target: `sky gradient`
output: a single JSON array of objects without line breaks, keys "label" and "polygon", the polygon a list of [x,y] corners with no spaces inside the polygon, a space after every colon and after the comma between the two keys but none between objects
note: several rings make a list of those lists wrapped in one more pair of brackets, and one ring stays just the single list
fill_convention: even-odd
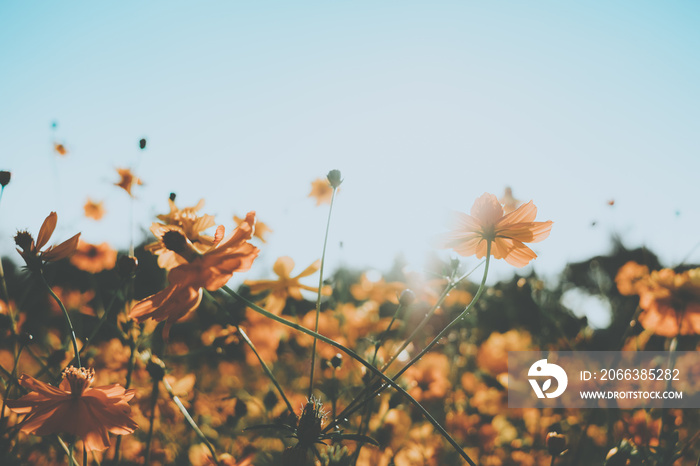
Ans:
[{"label": "sky gradient", "polygon": [[[541,256],[530,266],[543,275],[560,273],[566,263],[608,252],[614,233],[629,247],[648,246],[670,267],[685,259],[700,263],[698,200],[700,101],[700,3],[689,1],[382,2],[348,1],[298,2],[41,2],[0,2],[0,168],[14,173],[0,205],[0,253],[14,255],[11,237],[18,228],[35,232],[51,209],[59,212],[58,240],[82,230],[85,240],[128,247],[130,201],[116,186],[116,167],[132,167],[146,184],[135,192],[136,242],[143,240],[154,215],[166,212],[169,192],[175,192],[182,207],[206,198],[206,212],[231,229],[231,217],[253,209],[274,231],[249,276],[266,276],[277,256],[290,255],[301,269],[320,256],[327,210],[307,198],[312,180],[338,168],[345,178],[333,214],[328,256],[330,264],[387,269],[399,252],[418,269],[433,249],[433,237],[446,229],[446,217],[451,210],[467,211],[483,191],[501,195],[506,185],[523,201],[532,199],[539,209],[538,220],[554,220],[550,238],[532,248]],[[87,197],[105,201],[108,214],[99,224],[82,217],[82,207]],[[63,159],[51,151],[54,139],[65,144],[70,153]],[[498,260],[493,276],[508,276],[514,269]],[[148,138],[147,150],[139,152],[138,139]]]}]

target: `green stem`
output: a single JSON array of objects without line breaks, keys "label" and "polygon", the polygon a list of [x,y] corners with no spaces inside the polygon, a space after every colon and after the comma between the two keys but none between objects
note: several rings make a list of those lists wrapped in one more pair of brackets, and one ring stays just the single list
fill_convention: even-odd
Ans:
[{"label": "green stem", "polygon": [[487,245],[486,259],[484,273],[480,286],[476,294],[464,311],[446,326],[421,352],[410,361],[398,372],[391,379],[395,380],[399,377],[409,368],[419,360],[438,343],[449,330],[469,313],[474,305],[479,299],[484,290],[489,268],[490,260],[491,242],[489,241]]},{"label": "green stem", "polygon": [[[487,243],[487,251],[484,274],[479,288],[476,294],[472,300],[462,313],[447,325],[421,352],[410,361],[398,372],[390,379],[395,382],[400,376],[428,352],[449,330],[453,326],[468,314],[480,297],[484,290],[489,268],[491,243]],[[367,396],[351,408],[347,408],[341,415],[342,418],[345,418],[356,411],[384,390],[387,386],[386,383],[377,388],[368,396]],[[329,424],[324,430],[331,428],[332,424]],[[355,398],[359,399],[361,395]]]},{"label": "green stem", "polygon": [[439,423],[425,408],[403,389],[367,361],[350,349],[329,338],[305,328],[302,326],[275,315],[261,308],[256,304],[240,295],[226,286],[225,285],[222,289],[234,298],[244,303],[254,311],[277,322],[313,337],[338,349],[357,361],[364,366],[371,372],[398,391],[400,394],[410,401],[468,463],[472,466],[477,466],[468,455]]},{"label": "green stem", "polygon": [[[379,340],[375,343],[375,347],[371,362],[372,365],[375,365],[379,349],[383,344],[402,308],[401,302],[399,303],[386,330],[381,335]],[[358,432],[359,435],[363,435],[365,431],[369,429],[370,415],[370,403],[366,403],[364,412],[362,415],[360,426]],[[359,443],[351,459],[351,464],[355,466],[363,447],[363,443]],[[332,415],[334,420],[337,420],[334,402]]]},{"label": "green stem", "polygon": [[177,406],[190,426],[195,432],[199,438],[203,441],[211,453],[213,461],[218,465],[218,459],[215,451],[212,445],[197,425],[189,413],[180,400],[178,396],[175,395],[168,381],[164,378],[162,381],[170,397]]},{"label": "green stem", "polygon": [[159,380],[154,378],[153,383],[151,397],[151,411],[149,417],[149,429],[146,440],[145,447],[146,452],[145,463],[146,465],[150,464],[151,446],[154,428],[154,424],[155,412],[158,395]]},{"label": "green stem", "polygon": [[0,290],[2,290],[2,298],[6,303],[9,309],[10,304],[9,301],[10,299],[9,294],[7,288],[5,276],[1,258],[0,259]]},{"label": "green stem", "polygon": [[393,355],[384,365],[381,369],[382,372],[386,371],[388,368],[398,357],[413,341],[418,333],[425,327],[430,319],[440,307],[448,295],[458,284],[469,276],[485,262],[484,260],[474,268],[457,279],[450,282],[441,295],[436,303],[426,315],[417,327],[413,331],[397,351],[395,351]]},{"label": "green stem", "polygon": [[57,438],[62,448],[67,455],[69,459],[69,462],[70,466],[79,466],[79,464],[73,455],[73,450],[74,444],[67,446],[60,436],[57,435]]},{"label": "green stem", "polygon": [[379,341],[375,344],[375,348],[373,356],[371,363],[374,365],[376,363],[376,359],[379,349],[383,344],[394,323],[402,309],[401,303],[399,303],[386,330],[381,334]]},{"label": "green stem", "polygon": [[258,359],[264,371],[268,377],[272,382],[280,394],[286,405],[290,413],[294,415],[294,410],[290,402],[286,396],[282,388],[269,368],[257,351],[253,343],[242,328],[238,326],[238,331],[244,340],[249,346]]},{"label": "green stem", "polygon": [[[327,243],[334,200],[337,189],[334,186],[333,190],[328,215],[324,241],[319,274],[319,281],[318,294],[316,304],[316,311],[314,332],[318,332],[323,284],[323,276]],[[311,398],[313,390],[313,386],[317,343],[317,339],[314,338],[312,350],[312,354],[308,398]]]},{"label": "green stem", "polygon": [[[450,291],[455,288],[458,284],[469,276],[481,266],[486,261],[483,261],[474,268],[457,279],[450,282],[441,295],[436,303],[430,310],[419,324],[401,346],[380,369],[380,373],[384,373],[405,349],[412,343],[416,336],[425,326],[446,298]],[[373,398],[377,393],[383,389],[376,391],[369,397],[364,397],[375,384],[376,379],[372,379],[360,392],[344,409],[333,421],[346,418],[350,413],[354,413],[358,409],[356,405],[360,402],[360,407],[368,400]],[[327,425],[322,432],[326,432],[335,426],[335,421]]]},{"label": "green stem", "polygon": [[61,301],[49,285],[44,276],[43,271],[40,270],[39,273],[43,283],[55,301],[56,301],[60,308],[68,325],[73,346],[75,358],[79,370],[82,367],[81,364],[77,342],[77,340],[73,326],[71,320],[67,311],[65,307]]},{"label": "green stem", "polygon": [[6,402],[8,398],[10,390],[13,385],[13,381],[16,381],[16,372],[20,356],[24,348],[24,345],[20,345],[19,349],[14,361],[13,367],[10,378],[8,382],[3,400],[2,406],[0,409],[0,424],[1,426],[5,417],[4,413],[5,413]]}]

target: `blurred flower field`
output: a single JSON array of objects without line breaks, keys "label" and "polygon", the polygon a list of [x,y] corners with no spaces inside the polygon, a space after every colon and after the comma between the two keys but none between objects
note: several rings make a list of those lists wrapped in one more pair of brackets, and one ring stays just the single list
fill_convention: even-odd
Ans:
[{"label": "blurred flower field", "polygon": [[[443,252],[420,273],[398,264],[385,272],[325,268],[325,244],[317,245],[321,256],[311,264],[294,262],[294,251],[276,260],[266,279],[254,280],[245,276],[273,236],[274,218],[259,220],[253,211],[244,217],[216,218],[207,214],[205,201],[184,207],[174,194],[156,203],[164,208],[149,227],[153,238],[124,251],[83,241],[77,231],[66,237],[55,235],[62,212],[46,212],[44,222],[1,241],[14,242],[19,254],[2,258],[0,273],[0,464],[5,465],[291,465],[437,466],[446,465],[700,465],[700,412],[688,409],[571,409],[507,408],[507,351],[546,350],[589,351],[698,350],[700,327],[700,267],[684,263],[668,269],[647,249],[628,250],[619,242],[609,254],[566,266],[554,284],[522,269],[537,257],[528,244],[537,242],[539,254],[547,254],[546,237],[556,233],[556,221],[534,207],[537,201],[519,202],[508,189],[503,197],[486,193],[476,199],[469,213],[457,213],[436,242]],[[563,296],[574,289],[597,297],[611,305],[611,324],[595,330],[563,304]],[[333,229],[333,201],[347,182],[336,169],[300,188]],[[136,202],[141,179],[127,167],[114,173],[114,190]],[[487,286],[489,263],[498,260],[513,266],[513,277]],[[100,222],[105,210],[100,201],[87,199],[85,217]],[[24,181],[0,170],[1,193]],[[55,144],[57,156],[70,154],[64,144]],[[226,286],[234,276],[244,279],[238,288]]]}]

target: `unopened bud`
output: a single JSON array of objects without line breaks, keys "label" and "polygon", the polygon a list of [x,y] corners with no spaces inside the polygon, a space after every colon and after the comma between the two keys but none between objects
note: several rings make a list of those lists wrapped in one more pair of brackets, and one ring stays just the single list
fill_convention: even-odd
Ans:
[{"label": "unopened bud", "polygon": [[11,172],[7,171],[0,171],[0,186],[4,187],[9,184],[11,177]]},{"label": "unopened bud", "polygon": [[247,404],[242,400],[239,398],[236,399],[236,404],[234,410],[234,414],[236,418],[244,417],[248,412]]},{"label": "unopened bud", "polygon": [[330,362],[333,367],[333,368],[337,369],[341,367],[343,360],[342,354],[338,353],[336,355],[331,358]]},{"label": "unopened bud", "polygon": [[548,451],[552,456],[558,456],[562,454],[566,449],[566,437],[562,434],[554,432],[548,432],[546,439],[546,443]]},{"label": "unopened bud", "polygon": [[128,279],[133,278],[136,272],[138,265],[138,261],[136,257],[123,255],[119,258],[117,262],[117,269],[119,276],[124,279]]},{"label": "unopened bud", "polygon": [[400,295],[399,300],[399,304],[403,306],[408,306],[414,302],[415,302],[416,297],[414,292],[413,291],[409,289],[404,289]]},{"label": "unopened bud", "polygon": [[332,170],[327,174],[327,178],[330,184],[333,188],[338,188],[342,182],[341,176],[341,172],[338,170]]},{"label": "unopened bud", "polygon": [[402,403],[403,403],[402,395],[398,392],[394,392],[391,396],[389,400],[389,409],[393,409],[397,407]]},{"label": "unopened bud", "polygon": [[34,240],[31,234],[28,231],[24,230],[22,231],[18,231],[14,238],[15,244],[21,248],[25,253],[31,250],[34,244]]},{"label": "unopened bud", "polygon": [[271,411],[276,405],[278,401],[278,398],[276,394],[272,391],[268,391],[268,393],[264,396],[263,400],[263,404],[265,408],[269,411]]},{"label": "unopened bud", "polygon": [[163,379],[165,375],[165,366],[163,362],[158,358],[154,356],[149,360],[146,366],[146,370],[153,379],[159,381]]}]

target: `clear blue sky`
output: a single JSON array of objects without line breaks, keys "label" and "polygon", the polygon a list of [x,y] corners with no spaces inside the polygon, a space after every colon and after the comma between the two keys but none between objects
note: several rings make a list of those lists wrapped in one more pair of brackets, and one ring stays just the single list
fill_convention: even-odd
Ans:
[{"label": "clear blue sky", "polygon": [[[11,236],[22,227],[36,232],[46,214],[57,209],[62,240],[79,230],[89,242],[109,241],[122,249],[128,245],[129,218],[126,194],[114,187],[117,167],[133,166],[147,185],[137,191],[136,223],[146,229],[156,214],[166,211],[168,193],[177,192],[180,206],[207,199],[207,211],[229,228],[232,215],[254,210],[275,230],[250,276],[264,276],[276,257],[289,254],[302,268],[320,256],[326,211],[306,197],[312,180],[337,167],[345,177],[332,222],[329,261],[386,269],[400,251],[418,268],[450,210],[468,211],[476,197],[487,191],[500,195],[507,184],[521,200],[535,200],[541,220],[555,221],[550,238],[534,247],[540,256],[531,267],[544,274],[559,273],[567,262],[607,252],[611,233],[619,234],[628,246],[648,245],[671,267],[685,257],[700,240],[698,208],[700,101],[700,3],[693,1],[488,1],[140,2],[28,2],[0,1],[0,168],[14,172],[0,206],[0,251],[14,255]],[[87,196],[106,201],[107,217],[99,224],[81,217]],[[71,154],[60,159],[50,149],[53,138],[65,143]],[[510,274],[511,266],[498,263],[495,274]],[[148,137],[147,151],[138,152],[139,138]],[[700,263],[700,249],[690,259]]]}]

